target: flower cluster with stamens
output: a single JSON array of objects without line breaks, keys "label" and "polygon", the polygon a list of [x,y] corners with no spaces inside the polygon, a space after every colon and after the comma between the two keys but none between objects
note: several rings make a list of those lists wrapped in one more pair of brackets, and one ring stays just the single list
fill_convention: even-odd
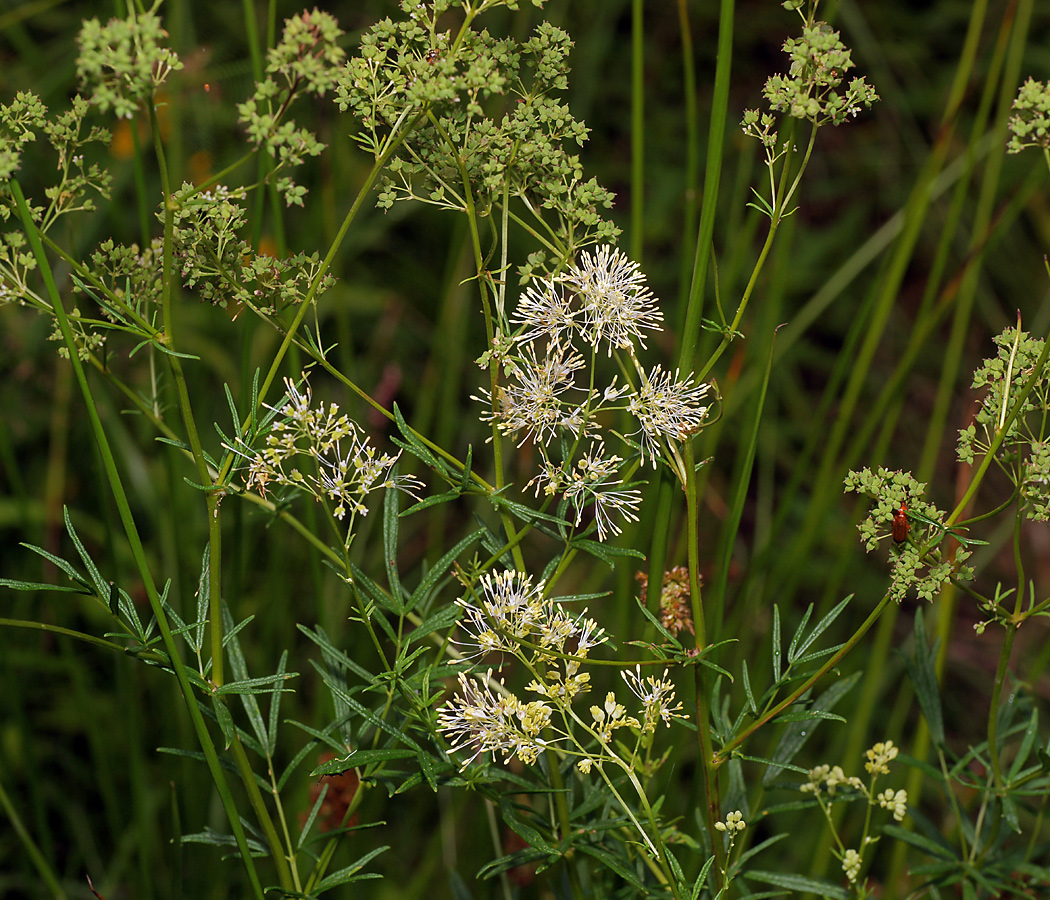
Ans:
[{"label": "flower cluster with stamens", "polygon": [[225,446],[249,461],[246,482],[246,489],[257,489],[264,497],[272,485],[295,488],[324,503],[333,519],[341,521],[348,515],[346,546],[350,543],[354,519],[358,515],[367,515],[368,509],[364,501],[368,494],[380,489],[395,488],[413,495],[422,484],[415,476],[396,474],[395,469],[400,455],[378,453],[358,427],[334,403],[313,405],[311,390],[304,377],[299,386],[286,377],[286,397],[276,406],[267,408],[278,415],[265,434],[264,446],[257,450],[244,446]]},{"label": "flower cluster with stamens", "polygon": [[[665,459],[683,479],[685,473],[677,446],[700,430],[708,417],[710,386],[657,367],[647,372],[638,361],[636,349],[645,347],[646,334],[661,329],[662,316],[638,266],[615,248],[603,245],[558,276],[534,279],[521,295],[506,327],[518,326],[510,339],[502,337],[478,363],[486,365],[498,358],[502,377],[494,393],[483,389],[476,398],[489,406],[481,418],[521,444],[532,440],[541,456],[540,474],[530,483],[547,496],[561,495],[574,510],[577,527],[583,522],[584,508],[592,508],[599,541],[619,533],[623,522],[635,520],[641,493],[623,478],[623,468]],[[640,425],[626,442],[633,450],[626,458],[606,452],[600,421],[615,410],[627,410]],[[598,386],[594,367],[602,349],[608,358],[616,354],[628,381]]]},{"label": "flower cluster with stamens", "polygon": [[[833,851],[841,863],[843,871],[851,885],[857,880],[862,866],[864,848],[877,840],[868,834],[871,819],[870,808],[878,807],[889,810],[895,821],[900,822],[907,813],[907,791],[886,789],[876,794],[875,786],[878,776],[890,773],[889,764],[898,756],[898,749],[891,740],[877,743],[865,753],[865,768],[871,777],[867,785],[858,777],[845,775],[840,766],[820,765],[810,770],[806,783],[800,785],[801,792],[813,795],[830,825],[835,829],[829,806],[838,799],[850,800],[862,797],[866,800],[869,808],[859,846],[861,850],[847,849],[833,829],[837,849]],[[841,788],[851,788],[836,797],[836,792]]]},{"label": "flower cluster with stamens", "polygon": [[526,689],[541,698],[527,703],[520,700],[488,671],[484,676],[460,673],[458,693],[438,711],[438,728],[448,737],[451,751],[467,751],[464,768],[487,751],[532,764],[548,746],[577,759],[579,770],[585,773],[609,763],[628,769],[634,760],[626,759],[611,747],[614,732],[627,727],[642,741],[652,735],[661,721],[668,725],[682,714],[666,670],[661,677],[642,676],[640,668],[623,673],[623,679],[642,706],[635,715],[609,690],[602,703],[591,705],[589,719],[579,716],[572,702],[590,689],[590,674],[582,669],[592,649],[606,642],[607,634],[584,611],[574,617],[563,605],[545,596],[545,584],[515,571],[483,575],[478,582],[479,590],[456,601],[464,612],[460,624],[464,634],[457,642],[466,660],[494,656],[517,659],[533,676]]}]

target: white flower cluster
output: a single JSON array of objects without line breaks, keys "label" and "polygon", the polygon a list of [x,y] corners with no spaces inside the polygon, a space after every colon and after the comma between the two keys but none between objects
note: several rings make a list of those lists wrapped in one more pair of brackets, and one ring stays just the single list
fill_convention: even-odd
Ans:
[{"label": "white flower cluster", "polygon": [[[525,704],[500,684],[494,694],[491,669],[484,678],[460,674],[458,694],[438,711],[438,726],[448,736],[452,751],[471,750],[464,767],[484,752],[499,752],[506,758],[515,755],[526,764],[534,763],[538,754],[552,743],[569,741],[581,772],[589,772],[592,766],[613,758],[610,744],[614,730],[629,726],[643,739],[652,734],[660,720],[667,724],[681,715],[668,674],[642,678],[639,668],[622,676],[642,705],[639,715],[631,715],[610,690],[602,704],[590,706],[590,723],[578,717],[571,707],[573,700],[590,689],[590,674],[580,670],[592,649],[607,641],[607,636],[584,612],[573,618],[562,605],[544,596],[544,583],[514,571],[481,577],[479,597],[465,597],[457,601],[465,612],[460,624],[467,636],[459,645],[467,647],[466,658],[496,653],[517,659],[535,676],[527,689],[542,698]],[[582,733],[589,733],[599,746],[584,748]]]},{"label": "white flower cluster", "polygon": [[[500,360],[503,378],[494,395],[483,389],[477,398],[490,408],[481,418],[494,423],[503,434],[535,443],[542,457],[541,472],[531,483],[549,495],[562,494],[572,503],[579,526],[585,508],[592,505],[600,541],[620,532],[622,520],[635,520],[641,494],[623,483],[619,471],[626,463],[622,457],[606,453],[604,441],[594,436],[600,429],[599,420],[613,410],[627,409],[640,425],[629,437],[636,437],[642,463],[666,459],[682,475],[681,461],[675,444],[688,439],[704,425],[710,407],[704,401],[711,387],[656,368],[647,373],[637,360],[636,347],[645,347],[645,332],[661,328],[662,316],[637,264],[615,249],[604,245],[556,278],[534,281],[522,294],[510,321],[520,327],[515,337],[492,347]],[[629,360],[620,360],[631,384],[596,386],[592,363],[602,347],[608,356],[623,350]],[[560,438],[570,438],[572,447],[567,459],[554,459],[549,448]]]},{"label": "white flower cluster", "polygon": [[728,814],[725,822],[716,822],[714,826],[716,830],[731,834],[742,831],[746,828],[746,823],[743,819],[743,815],[741,811],[737,810]]},{"label": "white flower cluster", "polygon": [[890,810],[895,821],[900,822],[907,813],[907,791],[887,789],[875,794],[875,784],[880,775],[889,774],[889,764],[898,756],[898,748],[890,741],[877,743],[865,753],[866,759],[865,768],[871,777],[870,784],[866,785],[856,776],[847,777],[840,766],[820,765],[810,770],[806,783],[799,786],[802,793],[812,793],[831,823],[829,807],[835,800],[836,789],[845,786],[854,790],[840,796],[853,800],[859,796],[866,800],[869,808],[865,823],[865,830],[860,843],[861,850],[848,849],[836,854],[840,859],[843,871],[851,885],[857,881],[863,864],[863,848],[874,840],[868,834],[868,826],[871,820],[871,809],[876,806]]},{"label": "white flower cluster", "polygon": [[303,377],[301,390],[291,379],[285,378],[286,396],[284,401],[271,409],[284,415],[274,421],[265,437],[265,445],[261,450],[248,452],[241,448],[228,448],[250,460],[246,484],[247,489],[257,488],[264,496],[270,484],[296,488],[329,505],[332,516],[340,521],[350,513],[346,542],[348,546],[354,517],[368,514],[364,499],[371,491],[391,487],[411,493],[423,484],[412,475],[397,475],[392,472],[400,455],[379,454],[357,426],[334,404],[313,406],[311,390]]}]

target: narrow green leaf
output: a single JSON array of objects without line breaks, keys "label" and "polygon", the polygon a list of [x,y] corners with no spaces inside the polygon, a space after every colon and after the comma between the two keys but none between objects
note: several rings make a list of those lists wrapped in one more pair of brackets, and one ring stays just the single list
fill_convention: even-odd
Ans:
[{"label": "narrow green leaf", "polygon": [[626,547],[618,547],[583,538],[577,538],[572,541],[571,547],[585,551],[614,567],[615,559],[630,558],[645,559],[645,554],[640,551]]},{"label": "narrow green leaf", "polygon": [[561,525],[568,525],[567,521],[560,517],[553,515],[539,512],[526,505],[509,500],[500,493],[492,493],[489,498],[494,508],[498,510],[505,510],[512,513],[520,520],[525,522],[534,523],[543,521]]},{"label": "narrow green leaf", "polygon": [[851,594],[846,597],[822,618],[807,637],[801,641],[797,649],[797,657],[794,661],[801,661],[801,657],[812,644],[835,620],[845,609],[848,604],[852,599],[854,595]]},{"label": "narrow green leaf", "polygon": [[[271,678],[255,679],[249,678],[246,664],[237,634],[238,629],[233,628],[233,620],[227,605],[222,603],[222,619],[225,638],[223,643],[230,661],[230,668],[235,680],[217,688],[215,694],[238,693],[260,746],[267,743],[267,733],[258,704],[254,694],[276,689]],[[216,706],[224,706],[218,702]]]},{"label": "narrow green leaf", "polygon": [[409,644],[416,642],[434,632],[450,627],[459,619],[460,609],[455,603],[440,608],[437,612],[427,618],[415,629],[409,634],[407,640]]},{"label": "narrow green leaf", "polygon": [[760,842],[760,843],[741,854],[735,865],[741,868],[747,860],[757,855],[780,841],[789,837],[789,833],[785,832],[770,837]]},{"label": "narrow green leaf", "polygon": [[742,662],[742,679],[749,707],[753,715],[757,715],[757,708],[750,683],[747,662],[745,658]]},{"label": "narrow green leaf", "polygon": [[[237,841],[234,835],[217,832],[206,826],[202,832],[182,836],[182,843],[197,843],[208,844],[216,846],[237,847]],[[246,842],[255,856],[268,856],[268,850],[258,841],[247,837]]]},{"label": "narrow green leaf", "polygon": [[920,607],[916,612],[914,627],[914,652],[906,661],[908,673],[913,683],[920,706],[930,731],[930,736],[938,747],[944,747],[945,735],[939,686],[936,675],[935,666],[936,653],[939,641],[935,641],[933,647],[928,646],[922,611]]},{"label": "narrow green leaf", "polygon": [[789,663],[793,663],[804,649],[799,651],[799,646],[807,624],[815,606],[811,603],[807,608],[789,644],[787,658]]},{"label": "narrow green leaf", "polygon": [[469,488],[472,465],[472,444],[468,444],[467,453],[459,486],[460,493],[466,492]]},{"label": "narrow green leaf", "polygon": [[192,636],[188,633],[186,639],[196,654],[199,654],[204,642],[206,625],[209,617],[210,599],[210,556],[208,543],[202,552],[201,571],[198,581],[196,619],[198,626]]},{"label": "narrow green leaf", "polygon": [[[420,750],[417,755],[421,773],[425,778],[432,791],[436,792],[438,787],[437,782],[438,769],[434,766],[435,760],[426,750]],[[440,760],[442,766],[447,766],[448,764]]]},{"label": "narrow green leaf", "polygon": [[163,436],[156,436],[154,441],[173,447],[177,449],[191,452],[193,450],[188,443],[184,441],[170,438]]},{"label": "narrow green leaf", "polygon": [[578,851],[597,859],[607,868],[617,873],[644,896],[647,892],[645,887],[635,871],[628,865],[626,861],[599,846],[584,843],[576,844]]},{"label": "narrow green leaf", "polygon": [[399,514],[401,518],[416,514],[432,507],[458,499],[462,495],[456,490],[452,490],[444,493],[427,497],[417,502]]},{"label": "narrow green leaf", "polygon": [[[770,766],[764,774],[762,782],[765,787],[771,785],[779,773],[783,763],[790,762],[814,732],[817,723],[803,722],[795,722],[787,725],[773,753],[774,764]],[[832,684],[810,707],[811,711],[821,712],[831,710],[862,676],[863,672],[856,672]]]},{"label": "narrow green leaf", "polygon": [[701,869],[695,882],[690,896],[690,900],[698,900],[701,891],[707,879],[708,874],[714,862],[715,856],[710,856]]},{"label": "narrow green leaf", "polygon": [[316,800],[302,827],[297,844],[297,850],[302,849],[304,843],[308,837],[312,829],[314,821],[327,795],[329,786],[326,782],[323,784]]},{"label": "narrow green leaf", "polygon": [[93,596],[93,592],[86,586],[82,588],[24,581],[13,579],[0,578],[0,587],[7,587],[15,590],[67,592],[87,596]]},{"label": "narrow green leaf", "polygon": [[397,557],[399,522],[398,518],[399,504],[399,492],[392,487],[385,490],[384,503],[383,534],[384,540],[384,560],[392,599],[398,614],[403,615],[406,611],[402,589],[397,569]]},{"label": "narrow green leaf", "polygon": [[378,748],[369,750],[357,750],[343,758],[326,761],[311,771],[309,777],[314,778],[324,775],[338,774],[354,768],[359,768],[374,763],[416,757],[420,751],[400,748]]},{"label": "narrow green leaf", "polygon": [[37,554],[51,562],[64,573],[73,581],[84,586],[87,590],[83,593],[91,593],[90,585],[87,579],[75,569],[71,563],[35,545],[22,542],[21,546]]},{"label": "narrow green leaf", "polygon": [[1009,770],[1008,780],[1012,781],[1016,779],[1033,748],[1035,741],[1038,736],[1038,708],[1033,708],[1016,756]]},{"label": "narrow green leaf", "polygon": [[813,719],[821,719],[838,721],[845,723],[847,720],[841,716],[831,713],[814,710],[800,709],[787,712],[779,716],[774,720],[778,723],[785,723],[802,722]]},{"label": "narrow green leaf", "polygon": [[247,440],[250,445],[253,442],[257,434],[259,427],[259,382],[261,371],[258,366],[253,374],[251,397],[251,425]]},{"label": "narrow green leaf", "polygon": [[319,647],[326,656],[326,663],[337,665],[349,671],[366,683],[370,683],[375,676],[366,669],[354,661],[342,651],[338,649],[332,644],[323,628],[319,626],[313,631],[300,624],[296,628]]},{"label": "narrow green leaf", "polygon": [[772,658],[772,670],[774,683],[780,682],[781,676],[781,663],[782,659],[781,636],[781,626],[779,608],[777,604],[774,604],[773,611]]},{"label": "narrow green leaf", "polygon": [[509,795],[502,795],[499,802],[501,815],[506,824],[531,847],[549,854],[558,854],[557,848],[549,843],[536,829],[522,818],[517,811]]},{"label": "narrow green leaf", "polygon": [[[266,744],[268,752],[268,756],[272,758],[276,748],[277,732],[281,694],[282,692],[276,690],[272,693],[269,714],[269,724]],[[276,677],[282,680],[285,674],[288,656],[288,651],[284,649],[279,661]],[[274,681],[275,685],[281,681]]]},{"label": "narrow green leaf", "polygon": [[224,738],[224,750],[228,750],[232,743],[235,733],[235,727],[231,716],[226,704],[222,701],[216,698],[213,706],[216,719]]},{"label": "narrow green leaf", "polygon": [[791,891],[802,893],[810,893],[828,900],[847,900],[849,892],[835,884],[799,875],[778,873],[760,870],[748,869],[746,873],[747,878],[756,880]]},{"label": "narrow green leaf", "polygon": [[884,834],[916,848],[928,855],[938,859],[954,861],[958,858],[951,847],[933,840],[926,836],[917,832],[911,831],[896,825],[888,824],[882,830]]},{"label": "narrow green leaf", "polygon": [[229,385],[225,382],[223,386],[229,409],[230,409],[231,417],[234,427],[234,433],[239,434],[241,430],[241,423],[233,397]]},{"label": "narrow green leaf", "polygon": [[482,532],[474,531],[459,541],[454,547],[444,554],[425,576],[412,594],[409,607],[413,609],[426,602],[429,593],[441,578],[445,576],[459,556],[467,549],[481,538]]},{"label": "narrow green leaf", "polygon": [[84,565],[99,598],[107,597],[109,593],[107,582],[103,579],[100,573],[76,532],[72,524],[67,506],[63,506],[63,516],[67,531]]},{"label": "narrow green leaf", "polygon": [[377,873],[367,873],[363,875],[358,875],[361,869],[377,856],[389,849],[389,846],[380,846],[361,857],[352,864],[322,879],[314,888],[316,894],[331,888],[351,882],[383,877]]},{"label": "narrow green leaf", "polygon": [[[290,678],[297,677],[298,673],[288,673],[282,676],[272,675],[227,682],[213,691],[217,695],[225,695],[229,694],[251,696],[262,694],[294,693],[294,688],[283,688],[278,686]],[[267,743],[264,738],[263,744]]]}]

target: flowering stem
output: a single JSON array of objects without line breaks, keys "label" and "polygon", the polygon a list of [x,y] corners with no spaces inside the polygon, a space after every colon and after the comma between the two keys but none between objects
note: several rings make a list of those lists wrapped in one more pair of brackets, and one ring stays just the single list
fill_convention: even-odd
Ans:
[{"label": "flowering stem", "polygon": [[[1029,395],[1043,375],[1050,349],[1050,333],[1043,341],[1043,346],[1027,380],[1017,395],[1009,413],[1003,418],[988,449],[964,494],[955,508],[945,521],[945,526],[950,527],[961,517],[976,493],[996,454],[1013,424],[1020,414]],[[1020,331],[1020,322],[1017,329]]]},{"label": "flowering stem", "polygon": [[[626,803],[599,761],[596,766],[600,776],[620,805],[651,852],[659,861],[662,868],[665,882],[671,886],[672,892],[676,900],[681,897],[677,880],[674,876],[674,869],[670,864],[667,850],[652,808],[648,801],[645,791],[629,764],[620,758],[604,739],[598,733],[579,717],[569,704],[560,707],[599,744],[603,751],[603,758],[607,759],[621,768],[631,782],[648,819],[653,834],[652,838],[641,825],[630,806]],[[526,660],[522,659],[533,673],[538,674]]]},{"label": "flowering stem", "polygon": [[[485,279],[485,262],[481,246],[470,178],[461,155],[436,116],[429,114],[430,122],[445,142],[459,169],[463,187],[463,195],[473,251],[480,296],[482,302],[486,333],[486,345],[492,349],[495,336],[495,324]],[[502,444],[502,436],[494,415],[492,425],[493,464],[497,491],[505,486]],[[490,394],[493,414],[499,411],[499,361],[494,357],[490,363]],[[512,556],[519,571],[525,572],[525,562],[519,543],[515,542],[511,545]],[[515,533],[512,517],[505,511],[499,512],[508,540]]]},{"label": "flowering stem", "polygon": [[724,330],[722,339],[696,377],[696,381],[703,381],[721,355],[733,340],[742,319],[774,241],[778,228],[786,213],[790,201],[798,185],[807,165],[815,143],[817,129],[814,125],[810,133],[810,137],[806,152],[790,188],[784,189],[789,172],[790,152],[793,146],[790,142],[786,154],[787,159],[782,173],[780,194],[776,201],[767,236],[732,321]]},{"label": "flowering stem", "polygon": [[[425,110],[420,112],[395,135],[391,133],[386,147],[377,159],[365,179],[355,199],[310,285],[293,320],[288,327],[283,340],[259,389],[258,401],[261,405],[280,368],[282,362],[307,311],[311,306],[340,246],[376,180],[390,158],[411,132],[427,114]],[[252,409],[246,417],[242,427],[242,437],[248,434],[255,419],[256,411]],[[224,478],[232,465],[232,456],[221,474]]]},{"label": "flowering stem", "polygon": [[721,748],[715,758],[715,763],[720,766],[731,757],[734,750],[742,744],[757,730],[780,714],[811,688],[851,650],[878,619],[890,601],[890,594],[886,593],[878,605],[852,636],[811,676],[786,698],[734,737]]}]

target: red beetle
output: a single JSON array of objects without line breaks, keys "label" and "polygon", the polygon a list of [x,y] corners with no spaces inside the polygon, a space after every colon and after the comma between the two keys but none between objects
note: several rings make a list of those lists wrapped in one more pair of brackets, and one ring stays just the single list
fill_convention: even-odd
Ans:
[{"label": "red beetle", "polygon": [[906,512],[906,503],[902,500],[900,508],[893,511],[893,515],[891,529],[892,538],[897,544],[902,543],[906,540],[910,525]]}]

